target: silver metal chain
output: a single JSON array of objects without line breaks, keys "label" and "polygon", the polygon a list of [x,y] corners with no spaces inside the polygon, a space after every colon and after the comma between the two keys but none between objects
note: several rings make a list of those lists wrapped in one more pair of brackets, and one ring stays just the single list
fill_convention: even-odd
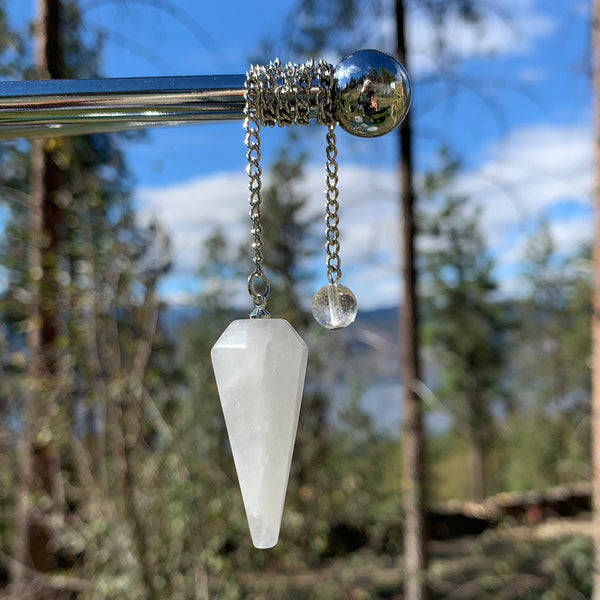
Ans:
[{"label": "silver metal chain", "polygon": [[280,75],[281,84],[277,88],[275,93],[276,101],[275,114],[276,112],[276,121],[279,126],[287,126],[291,125],[293,121],[292,114],[293,84],[295,73],[295,67],[292,63],[280,68],[281,77]]},{"label": "silver metal chain", "polygon": [[330,64],[322,60],[318,63],[317,74],[319,82],[319,88],[317,94],[317,123],[320,125],[331,125],[335,123],[334,111],[333,92],[334,81],[333,77],[334,73],[334,67]]},{"label": "silver metal chain", "polygon": [[[250,70],[255,86],[255,100],[256,116],[261,125],[271,127],[292,125],[309,125],[312,110],[316,109],[317,124],[328,125],[335,123],[334,106],[334,67],[322,60],[316,65],[312,60],[300,65],[288,63],[284,66],[276,59],[266,66],[252,66]],[[316,95],[313,89],[317,88]]]},{"label": "silver metal chain", "polygon": [[254,269],[248,279],[248,290],[255,306],[250,316],[254,318],[270,317],[265,305],[271,288],[262,265],[264,258],[261,219],[261,148],[260,132],[261,126],[308,125],[311,113],[311,92],[314,86],[318,87],[316,95],[317,122],[328,126],[327,143],[327,255],[328,277],[333,284],[341,277],[340,261],[339,257],[338,204],[336,149],[334,103],[333,99],[334,89],[333,66],[321,60],[316,67],[313,60],[301,65],[289,64],[283,66],[277,59],[266,66],[251,66],[247,74],[244,113],[245,142],[247,149],[250,212]]},{"label": "silver metal chain", "polygon": [[331,284],[337,283],[341,277],[342,273],[341,268],[339,232],[339,217],[338,213],[339,207],[338,172],[336,138],[334,131],[335,124],[328,125],[326,154],[327,158],[326,165],[326,181],[327,187],[325,192],[326,196],[326,253],[327,275],[328,279]]},{"label": "silver metal chain", "polygon": [[297,125],[308,125],[310,116],[310,93],[314,72],[314,63],[312,61],[298,66],[295,76],[296,83],[295,92],[295,108],[294,123]]},{"label": "silver metal chain", "polygon": [[[254,309],[250,316],[254,318],[268,317],[270,313],[266,309],[266,303],[270,288],[268,280],[262,266],[263,258],[263,248],[261,218],[262,187],[261,180],[262,171],[259,163],[261,158],[260,139],[259,105],[260,101],[260,80],[261,68],[252,66],[248,72],[246,80],[245,111],[244,127],[246,132],[245,141],[247,149],[246,157],[248,161],[247,172],[249,177],[250,205],[250,218],[252,222],[251,234],[253,238],[252,247],[254,251],[254,270],[248,278],[248,290],[254,304]],[[263,288],[259,293],[255,289],[255,284],[259,284],[262,280]]]},{"label": "silver metal chain", "polygon": [[318,108],[317,123],[328,125],[326,153],[326,219],[326,251],[327,277],[331,284],[338,282],[342,275],[341,268],[339,232],[339,203],[337,151],[335,131],[336,124],[333,113],[333,66],[321,60],[318,66],[318,72],[320,84],[317,96],[317,104]]}]

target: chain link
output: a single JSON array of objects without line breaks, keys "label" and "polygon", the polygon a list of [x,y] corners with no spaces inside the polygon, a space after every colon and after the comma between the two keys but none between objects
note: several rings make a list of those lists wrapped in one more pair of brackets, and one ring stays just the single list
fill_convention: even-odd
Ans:
[{"label": "chain link", "polygon": [[275,108],[277,124],[280,126],[287,126],[291,125],[293,121],[292,116],[292,106],[293,88],[292,84],[295,77],[295,66],[289,62],[285,68],[281,67],[280,72],[281,85],[277,86],[275,95],[276,97],[276,106]]},{"label": "chain link", "polygon": [[259,92],[260,90],[259,111],[259,116],[263,126],[274,127],[277,122],[276,113],[276,98],[277,78],[281,68],[278,58],[267,67],[260,67]]},{"label": "chain link", "polygon": [[[247,74],[246,82],[244,127],[246,132],[245,141],[247,149],[246,157],[248,161],[247,172],[249,177],[250,205],[249,215],[252,222],[251,234],[253,238],[252,247],[254,251],[254,270],[248,278],[248,290],[254,304],[255,308],[251,316],[268,316],[266,309],[266,302],[270,289],[268,279],[262,268],[263,256],[263,248],[261,218],[261,204],[262,200],[261,191],[262,186],[261,179],[262,171],[260,165],[261,152],[260,147],[260,128],[259,115],[261,67],[252,66]],[[263,292],[256,292],[254,285],[259,281],[263,282]]]},{"label": "chain link", "polygon": [[269,281],[262,267],[264,258],[261,219],[261,145],[260,134],[261,126],[309,125],[311,110],[311,94],[315,84],[318,88],[316,95],[317,123],[328,125],[327,142],[327,236],[326,241],[328,278],[331,283],[337,282],[341,276],[341,264],[339,256],[338,177],[337,172],[334,103],[334,67],[322,60],[316,65],[313,60],[301,65],[288,64],[284,67],[277,59],[266,66],[251,66],[247,74],[244,115],[245,141],[250,194],[249,198],[254,269],[248,280],[248,290],[255,307],[250,317],[267,317],[266,302],[270,289]]},{"label": "chain link", "polygon": [[328,279],[331,284],[337,283],[341,277],[342,273],[341,268],[341,260],[339,256],[340,247],[339,234],[339,217],[338,213],[339,207],[338,172],[336,138],[334,131],[336,123],[328,125],[326,155],[327,159],[326,164],[326,181],[327,187],[325,192],[326,196],[326,253],[327,275]]},{"label": "chain link", "polygon": [[[267,66],[256,66],[251,68],[253,79],[256,87],[255,104],[257,120],[264,126],[272,127],[276,125],[285,126],[293,124],[300,125],[309,125],[312,107],[316,108],[317,123],[321,125],[329,125],[335,122],[334,107],[334,67],[321,59],[316,66],[313,60],[299,65],[289,63],[283,66],[277,58]],[[316,85],[318,91],[313,96],[313,90]]]},{"label": "chain link", "polygon": [[333,98],[333,86],[334,82],[333,77],[334,69],[332,65],[322,60],[318,63],[317,73],[319,84],[319,88],[317,94],[317,123],[320,125],[331,125],[335,118],[333,112],[334,107]]},{"label": "chain link", "polygon": [[297,125],[308,125],[310,116],[310,92],[312,85],[314,70],[314,62],[308,62],[298,66],[296,74],[295,105],[294,123]]}]

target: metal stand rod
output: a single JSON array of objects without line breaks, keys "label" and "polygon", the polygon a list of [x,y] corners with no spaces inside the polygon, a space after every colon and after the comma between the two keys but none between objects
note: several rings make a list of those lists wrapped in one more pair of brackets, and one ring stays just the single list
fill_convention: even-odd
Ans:
[{"label": "metal stand rod", "polygon": [[243,119],[245,75],[220,75],[216,76],[193,76],[84,80],[56,80],[16,82],[10,81],[0,82],[0,139],[20,137],[62,136],[199,122]]},{"label": "metal stand rod", "polygon": [[[244,116],[246,75],[194,76],[80,80],[0,81],[0,140],[24,137],[64,136],[211,121],[242,120]],[[344,59],[335,69],[336,93],[334,99],[333,114],[347,132],[363,137],[375,137],[388,132],[401,122],[410,104],[410,84],[404,68],[394,58],[375,50],[362,50]],[[309,83],[310,118],[316,118],[318,111],[318,94],[320,89],[315,81]],[[272,88],[269,93],[276,99],[277,95]]]}]

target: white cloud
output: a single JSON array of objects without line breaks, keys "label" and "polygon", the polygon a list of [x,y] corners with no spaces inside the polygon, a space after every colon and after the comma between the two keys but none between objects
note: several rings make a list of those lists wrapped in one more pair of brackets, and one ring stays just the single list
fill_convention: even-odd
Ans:
[{"label": "white cloud", "polygon": [[580,250],[582,244],[592,240],[593,230],[593,223],[590,209],[590,214],[578,214],[567,219],[555,220],[550,223],[550,228],[552,236],[558,251],[566,255],[572,254]]},{"label": "white cloud", "polygon": [[516,130],[499,143],[486,152],[486,158],[481,166],[472,172],[460,176],[456,183],[456,191],[473,198],[483,207],[484,228],[492,244],[498,244],[510,233],[518,232],[559,202],[570,201],[582,208],[588,208],[590,195],[593,186],[592,151],[592,136],[590,128],[538,126]]},{"label": "white cloud", "polygon": [[534,84],[542,81],[548,79],[548,74],[547,70],[538,67],[532,66],[525,66],[521,68],[517,74],[517,78],[521,83],[528,84]]},{"label": "white cloud", "polygon": [[137,198],[140,208],[141,219],[155,217],[171,232],[176,275],[191,274],[196,272],[200,263],[202,245],[204,241],[217,226],[223,227],[232,243],[238,245],[241,241],[242,230],[238,225],[244,216],[247,178],[243,173],[220,173],[204,177],[200,177],[174,185],[153,188],[145,187],[137,189]]},{"label": "white cloud", "polygon": [[[455,192],[467,195],[482,207],[482,224],[487,243],[496,257],[502,273],[518,273],[529,237],[543,217],[548,220],[557,251],[565,255],[571,254],[592,238],[592,219],[590,198],[594,183],[593,166],[593,142],[591,129],[584,127],[536,126],[517,130],[486,152],[486,158],[480,167],[459,177],[456,183]],[[505,276],[501,286],[507,294],[518,288],[518,281]]]},{"label": "white cloud", "polygon": [[[587,128],[538,126],[516,130],[484,153],[484,159],[479,167],[457,178],[454,191],[468,196],[482,207],[482,225],[487,243],[495,254],[504,273],[517,268],[529,235],[542,214],[548,216],[559,251],[570,253],[591,236],[590,195],[593,184],[592,155],[592,134]],[[399,244],[398,177],[397,172],[341,163],[340,169],[340,221],[343,282],[355,292],[363,309],[396,304],[400,290],[398,248]],[[142,216],[157,215],[171,233],[175,266],[172,279],[192,277],[198,267],[203,242],[217,224],[222,226],[233,248],[250,242],[247,197],[247,179],[244,173],[221,173],[159,188],[142,188],[137,193]],[[308,167],[303,189],[309,199],[307,214],[324,215],[324,171],[322,167]],[[315,273],[315,290],[326,282],[324,259],[324,223],[320,217],[315,225],[317,257],[311,266]],[[566,202],[572,207],[555,214],[557,207]],[[240,281],[240,295],[245,290],[245,281]],[[176,295],[175,285],[165,287]],[[506,280],[506,290],[514,284]],[[269,185],[267,174],[263,185]]]},{"label": "white cloud", "polygon": [[435,68],[433,61],[437,51],[437,45],[441,43],[446,53],[458,60],[464,60],[486,56],[505,57],[528,54],[539,40],[554,31],[557,26],[556,21],[547,14],[539,10],[535,0],[519,0],[519,2],[504,2],[490,3],[481,20],[475,24],[467,22],[452,11],[448,11],[442,27],[435,27],[426,11],[416,5],[410,15],[409,44],[412,55],[411,71],[420,74],[428,73]]},{"label": "white cloud", "polygon": [[[391,305],[397,302],[397,269],[398,227],[397,198],[398,181],[396,173],[358,166],[340,165],[340,222],[343,281],[359,296],[363,307]],[[172,235],[174,269],[169,278],[173,281],[187,276],[193,277],[199,265],[203,243],[216,226],[221,226],[233,247],[246,243],[250,246],[247,191],[247,177],[242,173],[221,173],[191,180],[177,185],[154,188],[139,188],[137,196],[141,219],[146,220],[155,215],[166,227]],[[324,194],[325,180],[323,167],[309,167],[302,187],[309,200],[306,210],[307,214],[324,216]],[[326,282],[324,239],[324,221],[320,218],[315,222],[316,248],[317,256],[311,266],[316,275],[315,289]],[[165,285],[170,297],[180,297],[173,285]],[[262,185],[268,185],[268,174]],[[245,282],[241,281],[240,288],[245,288]]]}]

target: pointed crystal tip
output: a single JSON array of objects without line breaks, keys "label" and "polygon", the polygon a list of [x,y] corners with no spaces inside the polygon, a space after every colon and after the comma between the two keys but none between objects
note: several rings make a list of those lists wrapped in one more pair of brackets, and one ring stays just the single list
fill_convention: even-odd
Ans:
[{"label": "pointed crystal tip", "polygon": [[257,514],[247,514],[248,521],[252,540],[254,546],[259,549],[268,549],[273,547],[278,543],[280,524],[275,527],[269,524],[270,519],[265,519],[264,516]]}]

